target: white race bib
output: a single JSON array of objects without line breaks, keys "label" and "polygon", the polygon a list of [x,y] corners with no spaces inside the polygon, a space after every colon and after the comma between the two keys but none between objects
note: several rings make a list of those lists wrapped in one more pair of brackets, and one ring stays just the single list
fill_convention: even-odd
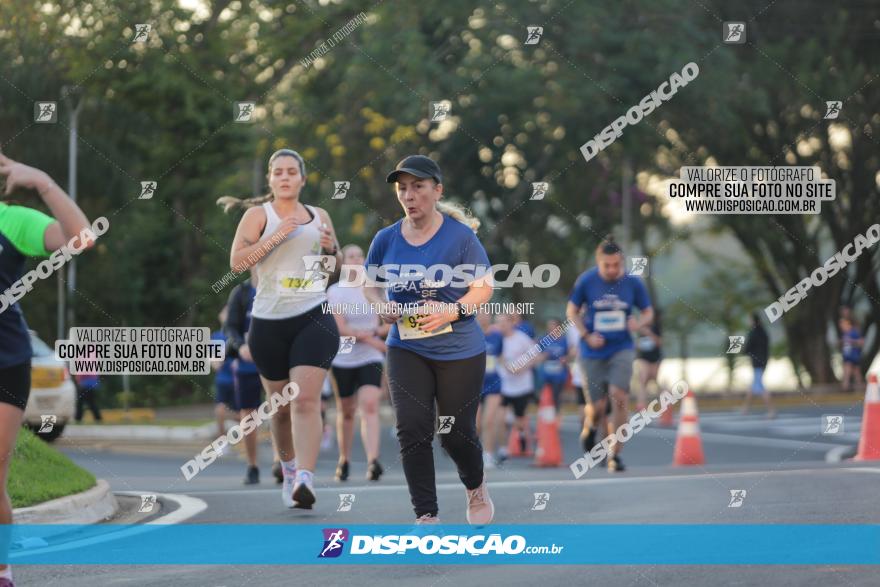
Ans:
[{"label": "white race bib", "polygon": [[638,349],[644,352],[648,352],[652,351],[656,349],[656,345],[654,341],[651,337],[647,336],[643,336],[638,339]]},{"label": "white race bib", "polygon": [[486,373],[492,373],[496,372],[497,368],[497,360],[496,356],[486,354]]},{"label": "white race bib", "polygon": [[596,312],[593,322],[593,330],[597,332],[614,332],[626,330],[626,313],[622,310],[615,310],[611,311],[604,311]]},{"label": "white race bib", "polygon": [[563,373],[564,369],[563,364],[559,360],[555,360],[551,359],[544,362],[543,364],[545,373],[553,375],[557,375]]},{"label": "white race bib", "polygon": [[445,333],[452,332],[452,327],[450,322],[446,326],[430,332],[421,330],[418,327],[417,319],[426,315],[420,314],[404,314],[397,322],[399,333],[401,340],[418,339],[436,336]]}]

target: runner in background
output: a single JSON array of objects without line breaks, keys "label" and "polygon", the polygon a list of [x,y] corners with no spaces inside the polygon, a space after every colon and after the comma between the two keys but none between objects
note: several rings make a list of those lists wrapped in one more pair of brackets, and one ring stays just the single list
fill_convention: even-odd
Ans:
[{"label": "runner in background", "polygon": [[643,327],[637,332],[637,367],[639,382],[637,405],[637,412],[647,407],[648,384],[653,381],[657,386],[659,395],[659,383],[657,379],[662,358],[662,340],[661,313],[660,309],[655,309],[654,321],[649,326]]},{"label": "runner in background", "polygon": [[[250,328],[252,308],[258,282],[253,273],[250,278],[235,286],[230,293],[227,305],[227,318],[224,324],[224,333],[227,338],[227,348],[234,359],[232,365],[234,388],[235,405],[241,419],[261,405],[263,398],[263,390],[261,380],[246,340]],[[245,435],[244,440],[246,458],[248,465],[244,482],[247,485],[259,483],[259,470],[257,464],[258,430],[254,430],[251,434]]]},{"label": "runner in background", "polygon": [[511,408],[514,418],[512,426],[517,430],[522,451],[526,453],[532,439],[528,424],[527,408],[534,398],[535,384],[532,368],[543,359],[541,353],[535,351],[535,343],[526,333],[515,327],[515,317],[501,314],[498,318],[499,329],[503,337],[501,360],[499,372],[501,379],[502,405]]},{"label": "runner in background", "polygon": [[858,388],[864,387],[864,382],[860,368],[861,353],[864,341],[854,318],[844,317],[839,320],[840,338],[840,345],[843,362],[843,375],[841,383],[843,391],[854,391],[853,383]]},{"label": "runner in background", "polygon": [[534,341],[536,333],[533,325],[528,321],[524,319],[521,314],[516,313],[511,314],[513,322],[515,328],[521,331]]},{"label": "runner in background", "polygon": [[327,404],[336,393],[336,385],[331,372],[329,371],[322,384],[321,393],[321,411],[322,435],[320,447],[320,451],[325,452],[333,450],[334,427],[327,419]]},{"label": "runner in background", "polygon": [[566,359],[569,353],[568,339],[562,329],[562,322],[554,317],[546,322],[546,334],[540,340],[540,347],[542,348],[543,360],[540,364],[539,369],[541,376],[541,386],[550,384],[557,416],[561,423],[561,395],[569,374]]},{"label": "runner in background", "polygon": [[[625,273],[622,250],[609,235],[596,249],[596,267],[581,274],[576,281],[567,306],[566,315],[574,324],[582,338],[580,345],[581,369],[586,375],[589,400],[584,427],[581,434],[582,446],[585,453],[590,452],[596,441],[596,431],[611,399],[612,417],[607,427],[608,435],[612,434],[627,421],[627,402],[635,354],[631,333],[638,331],[653,321],[653,310],[646,287],[638,277]],[[608,461],[608,469],[612,472],[622,472],[625,468],[619,455],[623,443],[614,443]],[[638,320],[632,314],[634,307],[641,311]],[[581,319],[580,314],[582,307],[586,311]]]},{"label": "runner in background", "polygon": [[[223,361],[212,361],[211,366],[215,373],[214,384],[215,392],[214,399],[215,403],[214,412],[218,428],[218,438],[226,435],[225,423],[227,418],[227,410],[237,412],[234,395],[234,381],[232,369],[232,364],[235,360],[229,350],[228,340],[223,331],[223,327],[226,321],[228,313],[228,305],[224,305],[218,316],[222,328],[211,333],[211,340],[222,341],[225,345],[227,350]],[[227,454],[227,445],[224,444],[218,452],[219,456]]]},{"label": "runner in background", "polygon": [[[87,405],[93,416],[94,422],[101,423],[102,419],[97,396],[100,380],[97,372],[81,372],[74,376],[76,395],[75,414],[74,419],[77,423],[81,423],[84,413],[84,406]],[[90,358],[94,358],[93,354]]]},{"label": "runner in background", "polygon": [[[333,309],[340,336],[344,341],[348,337],[354,338],[353,344],[343,344],[332,364],[332,374],[337,384],[336,403],[337,412],[336,427],[339,457],[336,473],[337,481],[346,481],[349,476],[351,447],[353,439],[355,411],[359,408],[361,423],[361,437],[368,463],[366,478],[371,481],[378,481],[384,470],[379,462],[380,438],[379,400],[382,392],[381,388],[385,346],[384,337],[390,327],[381,324],[378,315],[369,304],[363,292],[363,287],[350,283],[332,285],[328,290],[328,303]],[[342,248],[344,265],[361,267],[364,261],[364,253],[359,246],[351,244]]]},{"label": "runner in background", "polygon": [[[80,251],[90,248],[95,244],[93,239],[76,238],[84,231],[91,228],[88,219],[74,201],[43,171],[17,162],[0,153],[0,176],[5,176],[6,188],[4,195],[8,196],[17,188],[35,190],[51,212],[51,216],[32,208],[0,202],[0,292],[4,292],[23,277],[27,257],[45,257],[69,243]],[[12,506],[7,490],[9,466],[31,389],[31,363],[33,352],[28,327],[19,303],[15,302],[0,312],[0,526],[12,525]],[[0,587],[14,587],[11,566],[0,564]],[[0,532],[0,555],[7,560],[8,548],[8,533]]]},{"label": "runner in background", "polygon": [[[587,402],[585,398],[585,391],[583,377],[578,361],[578,352],[580,337],[577,327],[571,326],[566,331],[565,335],[568,343],[569,353],[567,358],[571,375],[571,384],[574,390],[575,400],[580,409],[580,426],[583,430],[586,414],[586,410]],[[605,429],[600,426],[599,429]]]},{"label": "runner in background", "polygon": [[772,405],[770,394],[765,388],[763,382],[764,372],[769,359],[769,337],[761,322],[759,314],[756,312],[751,315],[752,327],[746,337],[743,353],[750,357],[753,368],[753,380],[750,392],[746,396],[746,401],[741,413],[748,413],[753,395],[758,395],[762,397],[767,408],[766,417],[771,418],[775,417],[775,411]]},{"label": "runner in background", "polygon": [[496,446],[504,446],[498,441],[502,431],[503,414],[501,390],[501,379],[499,373],[499,362],[502,353],[503,337],[498,327],[492,324],[492,318],[487,312],[479,312],[476,317],[485,336],[486,346],[486,368],[477,419],[483,450],[484,469],[495,469],[501,459],[496,456]]}]

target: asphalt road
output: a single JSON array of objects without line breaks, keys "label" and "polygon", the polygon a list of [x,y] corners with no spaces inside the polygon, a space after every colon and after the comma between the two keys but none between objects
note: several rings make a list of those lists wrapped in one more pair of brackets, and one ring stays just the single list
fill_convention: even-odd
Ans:
[{"label": "asphalt road", "polygon": [[[585,548],[627,549],[627,544],[605,544],[594,524],[682,524],[880,523],[880,510],[876,505],[880,466],[826,461],[837,458],[857,442],[861,407],[853,405],[782,409],[776,419],[767,420],[761,412],[745,416],[732,412],[700,414],[706,466],[671,467],[675,429],[647,428],[628,442],[623,452],[628,471],[613,475],[595,468],[576,481],[568,468],[542,469],[531,467],[528,460],[514,460],[488,474],[498,524],[582,524]],[[19,585],[151,585],[210,586],[302,584],[302,580],[321,585],[535,585],[603,584],[607,585],[876,585],[877,568],[858,566],[696,566],[664,565],[594,566],[447,566],[264,566],[242,565],[158,566],[16,566],[15,571]],[[241,486],[245,466],[237,455],[222,458],[187,483],[178,471],[188,454],[135,455],[68,445],[64,450],[76,462],[109,481],[114,491],[160,494],[163,515],[178,507],[161,494],[184,494],[204,502],[208,506],[185,523],[310,524],[412,524],[413,517],[395,443],[386,429],[382,434],[385,475],[379,484],[363,480],[366,465],[359,444],[355,445],[351,481],[342,484],[332,481],[336,452],[322,452],[316,476],[318,503],[312,512],[284,509],[278,489],[269,475],[269,445],[261,447],[263,483],[255,488]],[[465,523],[465,496],[451,461],[435,448],[441,520],[451,524]],[[577,418],[568,417],[563,426],[565,464],[579,456]],[[836,435],[822,435],[823,415],[843,414],[844,428]],[[356,495],[351,511],[337,512],[340,492]],[[533,511],[535,492],[551,494],[545,511]],[[742,507],[730,508],[730,490],[746,490]],[[235,549],[235,536],[229,536],[228,548]],[[657,543],[657,549],[680,547]]]}]

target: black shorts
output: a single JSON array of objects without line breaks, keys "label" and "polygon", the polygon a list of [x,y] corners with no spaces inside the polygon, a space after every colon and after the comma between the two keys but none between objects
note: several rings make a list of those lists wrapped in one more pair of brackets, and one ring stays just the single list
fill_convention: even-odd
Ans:
[{"label": "black shorts", "polygon": [[338,395],[341,399],[354,395],[361,386],[369,385],[381,387],[381,379],[383,366],[381,362],[374,362],[358,367],[351,368],[332,366],[332,373],[337,385]]},{"label": "black shorts", "polygon": [[298,366],[312,366],[329,369],[332,361],[338,352],[340,341],[336,322],[332,315],[323,313],[321,304],[304,314],[284,319],[263,319],[252,317],[247,339],[247,343],[259,373],[268,380],[275,381],[289,380],[291,368]]},{"label": "black shorts", "polygon": [[512,406],[516,417],[521,417],[525,416],[527,408],[534,394],[530,393],[515,397],[503,396],[502,403],[503,406]]},{"label": "black shorts", "polygon": [[24,411],[26,407],[30,393],[31,381],[31,360],[10,367],[0,368],[0,402],[10,404]]},{"label": "black shorts", "polygon": [[258,408],[262,401],[262,383],[258,373],[236,373],[234,391],[235,409],[242,410],[252,410]]}]

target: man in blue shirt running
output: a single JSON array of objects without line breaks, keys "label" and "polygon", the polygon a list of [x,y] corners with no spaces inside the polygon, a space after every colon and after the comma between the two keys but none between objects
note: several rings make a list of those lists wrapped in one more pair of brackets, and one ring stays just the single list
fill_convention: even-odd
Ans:
[{"label": "man in blue shirt running", "polygon": [[[625,273],[623,252],[609,235],[598,247],[596,253],[597,266],[581,274],[576,281],[567,306],[566,315],[574,324],[580,334],[580,350],[579,365],[587,380],[588,393],[583,394],[588,402],[583,430],[581,436],[584,452],[589,453],[596,441],[596,430],[606,411],[608,397],[607,384],[612,400],[612,419],[608,424],[608,433],[612,434],[627,421],[627,402],[635,353],[631,333],[651,324],[654,315],[647,290],[639,278]],[[622,472],[624,467],[619,455],[622,443],[614,443],[608,463],[609,472]],[[632,314],[633,307],[641,310],[638,320]],[[586,309],[582,318],[578,315],[582,307]]]}]

